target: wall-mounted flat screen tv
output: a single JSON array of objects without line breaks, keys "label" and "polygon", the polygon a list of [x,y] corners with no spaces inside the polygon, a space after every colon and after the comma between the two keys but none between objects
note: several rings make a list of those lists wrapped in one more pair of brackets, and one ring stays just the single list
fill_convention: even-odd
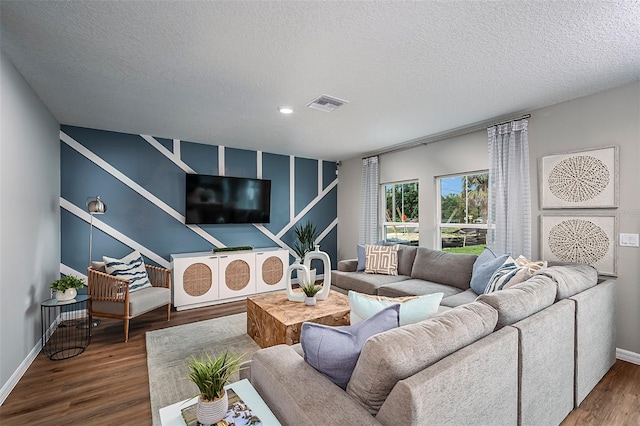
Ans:
[{"label": "wall-mounted flat screen tv", "polygon": [[270,223],[271,180],[192,174],[186,174],[186,205],[185,224],[228,224],[251,223]]}]

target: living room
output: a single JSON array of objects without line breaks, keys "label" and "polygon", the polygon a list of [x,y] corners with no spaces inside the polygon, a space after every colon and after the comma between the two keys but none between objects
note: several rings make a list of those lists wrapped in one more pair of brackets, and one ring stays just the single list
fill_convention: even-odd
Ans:
[{"label": "living room", "polygon": [[[500,2],[491,8],[464,1],[470,12],[446,5],[376,3],[368,6],[344,3],[342,12],[316,1],[308,4],[274,3],[264,8],[211,3],[202,13],[222,28],[195,54],[230,59],[243,48],[252,53],[265,47],[249,29],[259,28],[292,58],[302,54],[279,36],[278,16],[284,16],[302,46],[312,38],[324,39],[323,49],[269,70],[289,70],[281,80],[308,83],[304,93],[266,75],[252,81],[233,67],[237,80],[189,91],[189,97],[215,102],[210,110],[198,111],[198,104],[183,107],[179,83],[206,71],[188,66],[188,55],[179,67],[161,69],[154,78],[140,72],[148,62],[141,33],[157,31],[156,56],[189,49],[189,41],[169,42],[183,33],[166,25],[177,10],[110,3],[94,8],[76,2],[43,7],[37,2],[2,2],[2,110],[0,295],[1,317],[0,353],[3,402],[38,355],[41,336],[40,303],[51,297],[49,284],[67,270],[86,274],[90,227],[84,210],[87,196],[100,195],[110,208],[103,217],[96,217],[92,243],[93,257],[124,256],[133,247],[123,242],[122,235],[159,256],[150,261],[168,267],[171,254],[212,249],[214,239],[229,246],[267,247],[293,243],[292,227],[274,238],[291,221],[313,220],[324,234],[320,246],[330,254],[333,269],[339,260],[355,258],[359,236],[362,157],[379,156],[380,183],[420,182],[419,246],[437,249],[440,243],[437,178],[488,170],[487,126],[529,114],[529,171],[531,190],[531,255],[541,254],[540,217],[549,213],[540,203],[539,162],[547,155],[617,146],[618,151],[619,203],[614,211],[618,233],[639,234],[640,84],[638,9],[637,2],[560,3],[555,6],[529,5],[554,17],[549,38],[525,45],[529,50],[511,57],[517,43],[502,43],[484,53],[504,54],[521,70],[531,68],[526,74],[495,70],[476,77],[468,75],[478,57],[470,48],[442,50],[415,26],[428,15],[442,17],[433,32],[468,28],[452,24],[457,13],[469,26],[475,19],[478,37],[488,29],[478,19],[517,10],[516,2]],[[170,217],[166,209],[180,211],[182,198],[176,194],[186,171],[174,166],[176,157],[200,173],[269,178],[273,182],[272,222],[263,229],[250,225],[218,226],[204,239]],[[640,285],[639,248],[616,246],[616,346],[618,359],[640,365]],[[163,321],[160,315],[134,326],[130,343],[120,341],[121,326],[108,320],[93,330],[94,339],[85,356],[101,341],[107,348],[144,343],[145,328]],[[405,56],[403,72],[382,67],[396,42],[403,55],[411,42],[439,59],[423,64]],[[95,16],[111,13],[131,26],[139,25],[141,32],[122,36],[142,44],[112,46],[101,30],[122,31],[128,25],[109,27]],[[332,113],[307,109],[304,105],[323,92],[350,101]],[[385,15],[408,35],[389,42],[382,40],[366,43],[367,37],[382,37],[376,29]],[[159,200],[149,200],[100,166],[101,162],[111,165]],[[232,312],[203,307],[200,312],[172,318],[171,325]],[[312,29],[295,27],[316,20],[346,32],[301,36]],[[151,80],[168,75],[177,88],[156,98]],[[230,113],[225,103],[242,85],[261,95],[239,100]],[[406,90],[409,80],[418,79],[446,81],[443,89],[430,88]],[[332,52],[340,65],[317,67],[312,59]],[[521,33],[510,27],[512,40],[529,40],[538,20]],[[260,68],[268,56],[252,61],[242,55],[235,66]],[[351,69],[362,84],[350,91],[343,81]],[[97,72],[105,62],[120,63],[119,71],[104,75]],[[105,57],[85,65],[83,57],[93,48]],[[230,72],[209,64],[207,81]],[[145,13],[157,13],[167,33],[145,19]],[[295,113],[282,117],[276,107],[295,102]],[[68,55],[58,61],[41,51],[60,48]],[[559,28],[560,17],[572,23],[575,37]],[[356,36],[343,28],[358,20],[363,35]],[[480,47],[499,43],[495,32],[479,43]],[[149,95],[143,101],[126,93],[137,88]],[[71,108],[83,98],[100,98],[97,103]],[[215,26],[191,16],[194,28]],[[84,74],[97,74],[106,83],[102,87]],[[315,74],[316,68],[330,70],[331,79]],[[375,44],[383,41],[385,49],[362,50]],[[255,13],[254,27],[241,20]],[[404,93],[404,99],[386,97],[393,91]],[[522,84],[541,90],[519,92]],[[64,370],[66,360],[49,367]],[[364,103],[378,107],[358,112]],[[189,22],[186,17],[173,24],[177,27]],[[156,146],[140,135],[152,135]],[[468,34],[454,42],[470,42]],[[136,112],[148,108],[150,113],[140,116]],[[352,39],[348,49],[340,43]],[[580,45],[586,50],[571,54]],[[357,126],[359,134],[347,132]]]}]

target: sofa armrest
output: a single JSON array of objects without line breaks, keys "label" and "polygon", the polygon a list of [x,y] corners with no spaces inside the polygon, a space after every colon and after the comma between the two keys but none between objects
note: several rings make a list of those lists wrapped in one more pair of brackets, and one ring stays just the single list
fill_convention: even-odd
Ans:
[{"label": "sofa armrest", "polygon": [[347,259],[338,262],[338,270],[344,272],[356,272],[357,270],[357,263],[358,263],[357,259]]},{"label": "sofa armrest", "polygon": [[253,356],[251,364],[251,382],[262,398],[282,424],[309,425],[355,425],[359,424],[374,425],[380,424],[359,404],[325,376],[306,363],[301,355],[288,345],[279,345],[257,351]]},{"label": "sofa armrest", "polygon": [[505,327],[448,356],[427,368],[397,383],[377,414],[376,419],[385,425],[417,424],[432,425],[448,424],[455,425],[514,425],[518,423],[518,357],[513,354],[518,354],[518,333],[514,327]]}]

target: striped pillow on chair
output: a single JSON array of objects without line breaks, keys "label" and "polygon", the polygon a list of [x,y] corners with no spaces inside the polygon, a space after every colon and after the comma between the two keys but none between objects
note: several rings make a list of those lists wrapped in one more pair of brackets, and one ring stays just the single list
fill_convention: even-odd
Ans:
[{"label": "striped pillow on chair", "polygon": [[130,281],[129,290],[131,292],[152,286],[149,280],[143,259],[140,253],[135,251],[121,259],[117,259],[103,256],[106,272],[111,275]]}]

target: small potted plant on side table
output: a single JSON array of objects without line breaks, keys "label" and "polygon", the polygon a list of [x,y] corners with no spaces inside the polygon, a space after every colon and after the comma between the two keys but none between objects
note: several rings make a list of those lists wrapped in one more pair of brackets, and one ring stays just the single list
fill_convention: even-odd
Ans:
[{"label": "small potted plant on side table", "polygon": [[77,289],[84,287],[84,281],[81,279],[71,275],[67,275],[55,281],[50,285],[50,289],[54,290],[54,295],[57,301],[67,301],[75,299],[77,293]]},{"label": "small potted plant on side table", "polygon": [[198,388],[200,392],[196,410],[198,422],[207,425],[212,425],[223,419],[226,416],[228,408],[228,397],[224,387],[232,375],[240,370],[241,356],[232,355],[227,352],[225,352],[214,358],[207,354],[201,359],[197,359],[193,357],[188,362],[189,377]]},{"label": "small potted plant on side table", "polygon": [[316,295],[322,288],[322,286],[317,285],[313,282],[309,282],[301,285],[301,289],[304,293],[306,295],[305,300],[305,304],[308,306],[312,306],[316,305]]}]

